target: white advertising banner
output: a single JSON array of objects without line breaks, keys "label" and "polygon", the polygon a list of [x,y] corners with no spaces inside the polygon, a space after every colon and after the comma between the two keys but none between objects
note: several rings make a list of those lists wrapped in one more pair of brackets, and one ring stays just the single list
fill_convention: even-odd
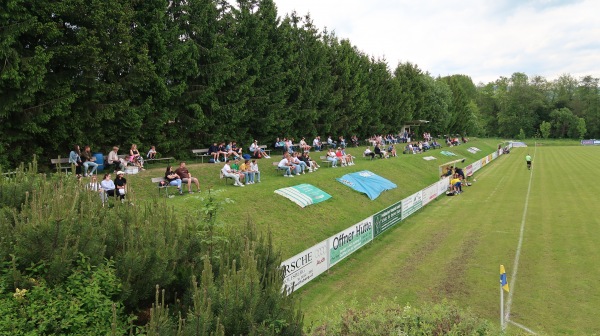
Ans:
[{"label": "white advertising banner", "polygon": [[450,181],[450,177],[446,177],[437,182],[438,190],[438,196],[443,195],[445,195],[448,189],[448,188]]},{"label": "white advertising banner", "polygon": [[494,152],[493,154],[492,152],[492,160],[496,159],[498,156],[498,152]]},{"label": "white advertising banner", "polygon": [[328,245],[329,255],[329,267],[331,267],[369,242],[373,240],[373,216],[371,216],[360,222],[328,239],[329,243]]},{"label": "white advertising banner", "polygon": [[298,289],[328,269],[328,240],[324,240],[308,249],[285,261],[281,265],[284,271],[284,286],[287,290],[288,294]]},{"label": "white advertising banner", "polygon": [[419,191],[418,192],[402,200],[402,220],[406,219],[408,217],[418,210],[423,206],[422,197],[422,193],[423,192]]},{"label": "white advertising banner", "polygon": [[472,164],[473,170],[473,172],[477,172],[482,167],[481,162],[479,159],[478,161],[477,161]]},{"label": "white advertising banner", "polygon": [[438,189],[437,182],[422,190],[422,205],[424,206],[435,199],[438,195]]}]

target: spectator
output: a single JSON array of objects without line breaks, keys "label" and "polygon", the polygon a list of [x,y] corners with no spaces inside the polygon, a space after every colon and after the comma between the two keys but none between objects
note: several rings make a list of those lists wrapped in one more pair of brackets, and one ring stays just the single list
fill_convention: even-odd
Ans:
[{"label": "spectator", "polygon": [[435,138],[432,142],[432,146],[434,149],[439,148],[441,148],[441,146],[437,141]]},{"label": "spectator", "polygon": [[131,162],[141,170],[143,170],[143,162],[144,164],[143,158],[139,153],[138,149],[136,144],[132,144],[131,148],[130,149],[130,154],[129,161]]},{"label": "spectator", "polygon": [[253,159],[250,164],[250,172],[251,170],[254,174],[255,175],[254,178],[258,180],[257,181],[259,184],[261,181],[260,177],[260,173],[258,165],[255,159]]},{"label": "spectator", "polygon": [[290,161],[288,160],[289,154],[285,153],[283,158],[278,164],[278,169],[280,170],[284,170],[284,177],[293,177],[292,172],[292,165]]},{"label": "spectator", "polygon": [[102,189],[104,190],[104,192],[106,200],[108,200],[108,196],[112,197],[116,197],[116,188],[115,184],[111,178],[111,174],[110,173],[106,173],[103,179],[100,184]]},{"label": "spectator", "polygon": [[279,149],[282,150],[282,153],[285,149],[285,142],[281,141],[280,138],[276,138],[274,145],[275,150]]},{"label": "spectator", "polygon": [[246,185],[250,184],[254,184],[254,173],[251,171],[250,166],[250,161],[246,159],[240,166],[240,172],[244,174],[244,178],[245,182]]},{"label": "spectator", "polygon": [[69,158],[69,163],[71,164],[75,164],[76,168],[76,176],[77,178],[81,178],[81,168],[83,163],[81,159],[81,154],[80,147],[76,144],[71,152],[70,151]]},{"label": "spectator", "polygon": [[375,155],[377,155],[381,158],[382,158],[386,157],[387,158],[385,154],[385,151],[382,151],[380,147],[379,148],[379,144],[375,144],[374,151]]},{"label": "spectator", "polygon": [[337,143],[334,141],[332,139],[331,135],[329,135],[327,141],[327,143],[330,148],[334,148],[337,147]]},{"label": "spectator", "polygon": [[219,147],[215,141],[210,147],[209,145],[208,154],[211,155],[213,158],[213,162],[215,163],[219,162]]},{"label": "spectator", "polygon": [[285,151],[290,154],[292,154],[294,151],[293,139],[289,138],[290,139],[284,139],[285,147]]},{"label": "spectator", "polygon": [[332,162],[332,166],[333,168],[337,167],[338,159],[336,154],[331,147],[330,149],[329,147],[326,158],[327,160]]},{"label": "spectator", "polygon": [[227,159],[224,166],[222,167],[221,172],[224,177],[232,178],[234,180],[234,184],[235,186],[244,187],[244,185],[240,182],[239,178],[240,178],[239,174],[238,174],[232,170],[230,165],[230,161],[231,160]]},{"label": "spectator", "polygon": [[346,157],[342,151],[341,147],[338,147],[336,152],[335,153],[336,156],[339,162],[341,162],[341,165],[342,167],[347,166],[347,162]]},{"label": "spectator", "polygon": [[156,159],[156,156],[157,152],[155,146],[151,146],[151,147],[147,154],[147,159]]},{"label": "spectator", "polygon": [[359,140],[357,136],[356,135],[352,135],[354,136],[351,136],[351,140],[353,145],[356,147],[360,146],[359,145]]},{"label": "spectator", "polygon": [[266,154],[266,153],[258,144],[257,140],[254,140],[254,141],[249,148],[249,151],[254,154],[251,155],[256,158],[262,158],[260,157],[270,158],[270,156]]},{"label": "spectator", "polygon": [[108,159],[108,163],[109,165],[113,165],[113,172],[115,173],[120,170],[124,170],[127,164],[127,161],[123,159],[118,157],[118,152],[119,148],[118,146],[114,146],[111,152],[109,152]]},{"label": "spectator", "polygon": [[370,150],[370,147],[367,147],[364,152],[365,153],[363,153],[365,157],[370,157],[372,161],[375,157],[375,153]]},{"label": "spectator", "polygon": [[223,142],[219,145],[218,150],[218,157],[222,155],[224,161],[227,161],[228,157],[228,153],[227,148],[224,142]]},{"label": "spectator", "polygon": [[238,157],[237,153],[233,150],[233,143],[230,141],[225,147],[225,151],[227,154],[227,156],[233,156],[236,160]]},{"label": "spectator", "polygon": [[125,198],[125,196],[127,192],[127,182],[123,175],[126,174],[122,171],[118,171],[117,173],[117,177],[114,181],[114,184],[116,188],[115,195],[116,196],[120,197],[121,201],[123,202]]},{"label": "spectator", "polygon": [[95,174],[97,170],[98,164],[94,162],[97,159],[92,155],[91,151],[90,146],[86,146],[85,145],[84,150],[81,154],[83,158],[83,176],[86,177],[88,176],[88,169],[91,167],[92,168],[90,174],[89,172],[90,176]]},{"label": "spectator", "polygon": [[193,192],[191,188],[191,184],[194,183],[195,184],[197,188],[197,192],[200,192],[200,185],[198,179],[192,176],[188,169],[186,167],[186,163],[182,161],[179,166],[175,171],[175,175],[176,173],[181,179],[181,183],[183,184],[187,184],[188,188],[188,192],[189,194],[193,194]]},{"label": "spectator", "polygon": [[321,167],[317,164],[317,162],[313,160],[312,159],[307,151],[302,155],[304,159],[304,161],[309,167],[310,168],[314,171]]},{"label": "spectator", "polygon": [[313,141],[313,148],[315,148],[315,151],[320,152],[322,148],[322,144],[320,140],[320,136],[316,136]]},{"label": "spectator", "polygon": [[178,190],[180,195],[182,195],[183,194],[182,189],[182,180],[180,176],[175,172],[174,172],[172,168],[169,164],[166,169],[164,178],[168,181],[168,184],[172,186],[176,186]]},{"label": "spectator", "polygon": [[97,176],[92,174],[90,182],[87,184],[86,188],[91,191],[96,192],[98,193],[101,199],[103,205],[104,207],[104,203],[106,200],[106,195],[102,187],[98,181],[97,180]]},{"label": "spectator", "polygon": [[346,148],[346,144],[345,140],[343,136],[339,136],[339,147],[342,147],[340,148],[344,149]]},{"label": "spectator", "polygon": [[397,152],[395,146],[395,144],[393,143],[388,146],[388,152],[390,156],[395,157],[397,156]]},{"label": "spectator", "polygon": [[461,180],[458,174],[454,174],[454,176],[450,183],[452,190],[455,194],[458,194],[462,192]]},{"label": "spectator", "polygon": [[347,165],[354,165],[354,157],[350,154],[346,153],[344,149],[340,150],[345,158]]},{"label": "spectator", "polygon": [[241,147],[238,147],[236,141],[233,141],[232,144],[232,151],[235,153],[236,157],[242,157],[243,155],[243,151]]},{"label": "spectator", "polygon": [[311,146],[307,144],[304,137],[303,136],[299,143],[299,145],[300,149],[304,152],[309,152],[311,148]]},{"label": "spectator", "polygon": [[243,183],[246,181],[245,178],[246,177],[244,173],[240,171],[240,160],[237,156],[234,161],[230,166],[233,171],[239,175],[239,180],[240,178],[241,183]]},{"label": "spectator", "polygon": [[303,161],[298,158],[298,154],[300,153],[294,152],[291,157],[291,161],[294,166],[295,166],[297,175],[301,174],[305,174],[305,170],[307,169],[308,165]]}]

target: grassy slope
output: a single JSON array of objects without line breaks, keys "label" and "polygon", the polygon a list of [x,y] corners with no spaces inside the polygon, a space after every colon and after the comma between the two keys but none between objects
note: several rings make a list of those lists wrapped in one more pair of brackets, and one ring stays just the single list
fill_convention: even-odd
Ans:
[{"label": "grassy slope", "polygon": [[[338,314],[346,302],[356,301],[365,303],[378,296],[397,297],[402,302],[439,301],[442,297],[454,300],[493,321],[498,320],[498,264],[506,265],[510,282],[530,174],[525,168],[524,156],[526,149],[517,149],[475,174],[478,181],[461,196],[442,198],[417,213],[366,248],[334,268],[330,272],[300,290],[309,323],[325,321]],[[519,268],[513,295],[512,319],[538,332],[553,334],[588,334],[600,332],[600,324],[595,317],[595,308],[600,304],[599,269],[594,259],[600,249],[597,243],[600,233],[594,202],[600,188],[586,177],[597,175],[599,148],[565,147],[537,147],[534,160],[535,165]]]},{"label": "grassy slope", "polygon": [[[282,252],[283,257],[287,258],[347,228],[365,218],[432,183],[438,179],[438,165],[457,158],[440,155],[438,150],[427,152],[439,159],[432,161],[426,161],[421,158],[425,155],[401,155],[397,158],[369,161],[362,157],[363,147],[348,149],[351,153],[357,157],[355,166],[334,169],[324,167],[313,173],[286,179],[272,167],[272,162],[280,159],[278,155],[272,155],[272,159],[259,159],[262,183],[239,188],[230,185],[225,186],[224,181],[218,179],[218,172],[223,164],[196,164],[188,161],[188,167],[194,176],[199,176],[202,189],[211,188],[218,199],[230,198],[234,202],[227,204],[222,214],[222,220],[231,225],[242,224],[248,217],[263,230],[271,229],[275,242]],[[369,170],[386,178],[397,184],[398,188],[383,193],[374,201],[370,201],[366,195],[358,193],[334,180],[344,174],[362,170]],[[325,202],[302,209],[295,204],[273,192],[273,190],[303,183],[310,183],[330,194],[332,198]],[[453,151],[461,157],[467,158],[465,165],[493,151],[497,146],[499,139],[484,139],[471,142],[467,145],[443,149]],[[130,178],[138,199],[147,199],[149,195],[156,198],[157,192],[155,186],[150,183],[150,178],[164,175],[164,165],[160,168],[152,168]],[[201,205],[201,198],[207,196],[204,190],[202,193],[169,199],[169,203],[183,210],[197,208]],[[469,146],[475,146],[483,150],[475,155],[467,151]],[[320,153],[312,153],[317,160]]]}]

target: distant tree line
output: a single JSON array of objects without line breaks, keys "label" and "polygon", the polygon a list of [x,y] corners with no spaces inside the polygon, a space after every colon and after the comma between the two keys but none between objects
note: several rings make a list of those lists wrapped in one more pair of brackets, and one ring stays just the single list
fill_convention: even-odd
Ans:
[{"label": "distant tree line", "polygon": [[280,18],[273,0],[239,0],[234,3],[223,0],[137,1],[66,0],[55,2],[7,0],[0,6],[0,165],[13,166],[37,153],[45,163],[48,157],[65,156],[74,144],[90,145],[94,151],[107,152],[112,145],[158,145],[161,152],[186,157],[192,148],[205,147],[212,142],[233,139],[245,145],[253,138],[268,144],[277,136],[352,135],[364,136],[399,131],[404,122],[417,119],[430,120],[425,130],[435,135],[452,134],[516,136],[522,128],[525,136],[533,136],[549,123],[548,136],[558,137],[587,135],[592,137],[600,134],[598,79],[587,77],[580,82],[566,75],[551,84],[538,76],[530,80],[524,75],[517,74],[477,88],[469,76],[457,75],[435,78],[412,63],[401,63],[392,71],[385,59],[369,56],[332,32],[316,29],[309,15],[300,16],[295,13]]}]

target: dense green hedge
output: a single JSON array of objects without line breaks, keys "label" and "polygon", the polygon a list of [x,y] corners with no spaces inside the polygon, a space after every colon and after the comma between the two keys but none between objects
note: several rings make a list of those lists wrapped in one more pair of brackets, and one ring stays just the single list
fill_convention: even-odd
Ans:
[{"label": "dense green hedge", "polygon": [[[97,194],[86,190],[77,180],[64,174],[46,175],[36,173],[34,163],[27,169],[19,169],[13,177],[0,179],[0,261],[2,266],[1,309],[7,311],[19,308],[8,316],[16,318],[17,322],[0,326],[2,332],[26,333],[32,331],[43,333],[68,333],[74,329],[97,328],[99,334],[115,328],[117,334],[126,329],[129,315],[138,317],[136,332],[149,333],[159,330],[161,335],[183,332],[194,336],[199,329],[208,334],[301,334],[302,317],[294,300],[282,294],[283,273],[278,269],[282,259],[273,248],[269,237],[258,236],[251,222],[237,227],[224,225],[219,216],[220,205],[210,198],[199,209],[188,209],[185,214],[177,213],[163,201],[136,204],[135,191],[131,189],[127,203],[111,201],[103,208]],[[157,305],[155,294],[157,285],[164,289],[162,300],[172,305],[171,313],[152,317],[165,303]],[[22,326],[18,321],[30,321]]]}]

